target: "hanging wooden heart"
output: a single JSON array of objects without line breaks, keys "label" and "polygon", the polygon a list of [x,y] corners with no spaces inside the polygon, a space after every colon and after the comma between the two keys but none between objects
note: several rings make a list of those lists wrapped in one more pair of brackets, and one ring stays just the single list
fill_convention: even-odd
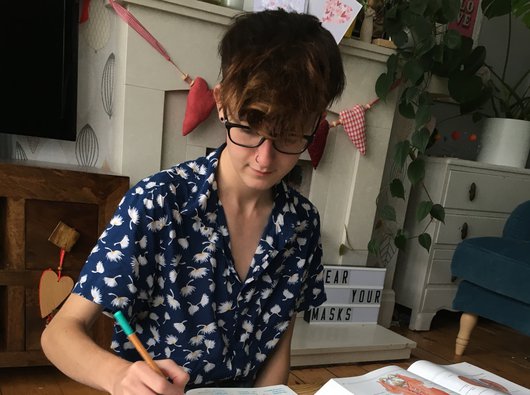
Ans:
[{"label": "hanging wooden heart", "polygon": [[206,120],[215,106],[215,102],[212,89],[210,89],[206,81],[200,77],[196,77],[191,84],[187,99],[185,114],[183,122],[182,135],[185,136],[195,129],[199,124]]},{"label": "hanging wooden heart", "polygon": [[67,276],[63,276],[59,279],[56,273],[51,268],[43,272],[40,279],[39,288],[39,303],[42,318],[46,317],[52,313],[69,295],[74,285],[73,279]]}]

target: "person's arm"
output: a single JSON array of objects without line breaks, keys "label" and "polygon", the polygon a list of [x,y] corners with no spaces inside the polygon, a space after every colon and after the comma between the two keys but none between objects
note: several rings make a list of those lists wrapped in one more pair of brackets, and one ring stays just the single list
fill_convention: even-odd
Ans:
[{"label": "person's arm", "polygon": [[144,362],[131,363],[98,346],[87,333],[103,309],[100,306],[80,296],[72,294],[53,318],[44,331],[41,338],[41,342],[43,350],[50,361],[65,374],[75,380],[94,388],[108,392],[114,395],[123,394],[135,394],[148,388],[154,393],[161,393],[171,395],[182,395],[189,375],[180,367],[170,360],[156,361],[167,376],[173,380],[172,384],[153,370]]},{"label": "person's arm", "polygon": [[257,376],[254,386],[257,387],[267,386],[281,384],[287,384],[290,370],[290,362],[291,344],[296,318],[296,313],[292,318],[290,323],[287,329],[281,338],[272,354],[268,358],[264,365],[261,369]]}]

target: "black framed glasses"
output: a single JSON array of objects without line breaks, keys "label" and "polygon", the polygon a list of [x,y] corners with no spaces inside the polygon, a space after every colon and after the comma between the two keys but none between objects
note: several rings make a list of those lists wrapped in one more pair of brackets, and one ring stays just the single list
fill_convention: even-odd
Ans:
[{"label": "black framed glasses", "polygon": [[255,148],[261,145],[265,140],[270,139],[274,148],[279,152],[286,154],[290,154],[294,155],[303,153],[312,142],[321,120],[320,116],[311,135],[305,135],[301,136],[297,135],[288,136],[280,139],[272,139],[265,137],[248,125],[243,125],[231,122],[227,120],[223,122],[227,130],[228,136],[231,142],[239,146],[247,148]]}]

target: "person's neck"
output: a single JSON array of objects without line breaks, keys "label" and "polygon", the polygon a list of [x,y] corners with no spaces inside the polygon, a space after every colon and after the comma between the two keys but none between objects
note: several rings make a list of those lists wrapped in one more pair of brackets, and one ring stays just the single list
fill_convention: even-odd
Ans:
[{"label": "person's neck", "polygon": [[219,198],[224,206],[230,205],[233,208],[235,208],[244,213],[250,213],[256,210],[260,210],[265,208],[269,208],[273,201],[272,190],[260,191],[249,188],[243,184],[240,177],[236,173],[228,155],[221,155],[217,169],[216,178]]}]

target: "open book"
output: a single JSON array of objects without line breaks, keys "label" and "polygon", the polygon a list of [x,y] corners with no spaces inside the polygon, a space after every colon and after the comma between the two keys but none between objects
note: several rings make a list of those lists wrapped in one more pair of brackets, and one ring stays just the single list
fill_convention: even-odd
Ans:
[{"label": "open book", "polygon": [[275,386],[270,386],[254,388],[200,388],[194,389],[187,391],[185,395],[297,395],[295,392],[285,385],[273,385]]},{"label": "open book", "polygon": [[381,368],[361,376],[331,379],[314,395],[372,395],[389,394],[412,395],[416,394],[433,395],[530,395],[530,390],[471,364],[465,362],[449,365],[438,365],[424,360],[420,360],[412,364],[407,370],[393,365]]}]

